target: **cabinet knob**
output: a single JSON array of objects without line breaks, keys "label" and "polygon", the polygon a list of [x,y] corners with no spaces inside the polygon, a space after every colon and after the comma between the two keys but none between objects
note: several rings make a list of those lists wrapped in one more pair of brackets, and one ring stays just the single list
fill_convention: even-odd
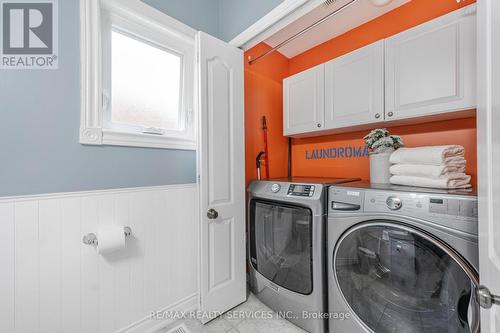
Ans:
[{"label": "cabinet knob", "polygon": [[380,118],[380,114],[378,112],[376,115],[375,113],[375,118],[378,119]]},{"label": "cabinet knob", "polygon": [[317,127],[320,128],[321,128],[322,125],[321,124],[317,124]]},{"label": "cabinet knob", "polygon": [[388,116],[391,117],[395,114],[392,112],[388,112]]}]

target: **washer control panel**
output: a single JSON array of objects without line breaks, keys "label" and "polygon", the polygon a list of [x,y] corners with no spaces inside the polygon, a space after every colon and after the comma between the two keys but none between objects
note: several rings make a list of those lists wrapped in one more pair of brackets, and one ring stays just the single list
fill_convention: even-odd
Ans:
[{"label": "washer control panel", "polygon": [[472,195],[460,194],[413,192],[407,192],[391,190],[365,189],[338,187],[332,186],[329,190],[329,214],[347,212],[347,211],[367,213],[388,214],[388,216],[395,216],[410,217],[427,221],[440,225],[446,226],[472,234],[477,234],[478,208],[477,197]]},{"label": "washer control panel", "polygon": [[396,211],[407,214],[411,216],[415,216],[428,215],[445,218],[458,217],[468,219],[477,219],[478,213],[477,199],[473,197],[460,197],[447,195],[443,195],[407,193],[390,194],[376,191],[367,191],[365,194],[365,211]]},{"label": "washer control panel", "polygon": [[290,184],[287,195],[291,196],[312,197],[314,194],[315,189],[315,185],[297,184]]},{"label": "washer control panel", "polygon": [[393,196],[391,196],[386,199],[386,201],[387,207],[392,210],[397,210],[401,209],[402,205],[402,201],[400,198]]}]

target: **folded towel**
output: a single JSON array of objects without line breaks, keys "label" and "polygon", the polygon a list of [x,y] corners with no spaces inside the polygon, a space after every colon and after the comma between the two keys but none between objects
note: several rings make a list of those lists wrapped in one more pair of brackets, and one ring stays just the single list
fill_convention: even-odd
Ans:
[{"label": "folded towel", "polygon": [[447,175],[458,173],[465,173],[465,159],[463,165],[432,165],[410,164],[395,164],[390,167],[390,171],[392,175],[408,176],[412,176],[432,178],[446,178]]},{"label": "folded towel", "polygon": [[458,156],[454,157],[449,157],[445,159],[444,160],[442,165],[451,166],[457,166],[455,167],[462,166],[466,167],[466,161],[463,156]]},{"label": "folded towel", "polygon": [[458,174],[452,176],[448,178],[440,178],[434,179],[422,177],[406,176],[392,176],[390,179],[391,184],[397,185],[412,186],[431,188],[446,189],[463,189],[471,187],[470,182],[471,176],[463,174]]},{"label": "folded towel", "polygon": [[455,163],[464,157],[464,147],[457,145],[448,145],[446,146],[432,146],[412,148],[401,148],[392,153],[389,161],[393,164],[414,164],[437,165],[441,165],[451,163]]}]

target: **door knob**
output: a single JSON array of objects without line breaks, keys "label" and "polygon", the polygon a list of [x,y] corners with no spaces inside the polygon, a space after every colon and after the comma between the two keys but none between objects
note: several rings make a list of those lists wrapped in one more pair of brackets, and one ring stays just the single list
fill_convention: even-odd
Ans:
[{"label": "door knob", "polygon": [[378,119],[380,118],[380,114],[378,112],[376,115],[375,113],[375,118]]},{"label": "door knob", "polygon": [[388,112],[388,116],[391,117],[394,115],[393,112]]},{"label": "door knob", "polygon": [[216,219],[218,216],[218,212],[214,209],[210,209],[207,211],[207,215],[208,219]]}]

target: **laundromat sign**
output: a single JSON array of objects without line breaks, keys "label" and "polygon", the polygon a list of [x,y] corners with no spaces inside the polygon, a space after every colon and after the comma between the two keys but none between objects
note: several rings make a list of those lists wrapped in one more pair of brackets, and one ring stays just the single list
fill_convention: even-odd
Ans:
[{"label": "laundromat sign", "polygon": [[347,158],[347,159],[354,158],[361,158],[369,156],[369,151],[367,146],[361,145],[357,146],[353,146],[347,145],[348,146],[331,147],[325,148],[307,149],[305,152],[305,156],[306,160],[332,159]]}]

